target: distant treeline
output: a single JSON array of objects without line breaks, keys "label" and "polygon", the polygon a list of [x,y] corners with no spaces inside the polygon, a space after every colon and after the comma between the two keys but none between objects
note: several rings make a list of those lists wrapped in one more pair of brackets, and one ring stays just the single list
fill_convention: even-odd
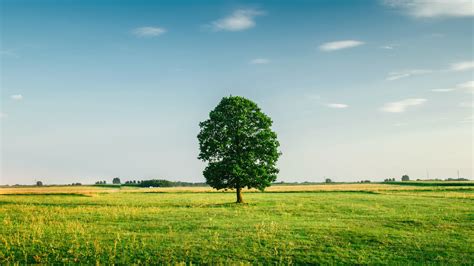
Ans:
[{"label": "distant treeline", "polygon": [[424,181],[418,181],[398,182],[385,182],[388,184],[400,185],[415,186],[474,186],[474,182],[469,182],[469,180],[452,180],[446,181],[448,180],[442,181],[444,180],[434,181],[428,181],[422,180]]},{"label": "distant treeline", "polygon": [[[209,186],[205,183],[195,183],[189,182],[175,181],[171,181],[163,179],[152,179],[150,180],[130,180],[126,181],[123,183],[118,183],[121,181],[114,180],[116,181],[112,184],[124,186],[141,187],[198,187]],[[105,185],[102,183],[98,183],[95,185]]]},{"label": "distant treeline", "polygon": [[196,183],[188,182],[176,181],[172,181],[161,179],[154,179],[150,180],[144,180],[139,183],[133,183],[129,182],[128,184],[126,183],[123,185],[128,186],[151,187],[196,187],[209,186],[205,183]]}]

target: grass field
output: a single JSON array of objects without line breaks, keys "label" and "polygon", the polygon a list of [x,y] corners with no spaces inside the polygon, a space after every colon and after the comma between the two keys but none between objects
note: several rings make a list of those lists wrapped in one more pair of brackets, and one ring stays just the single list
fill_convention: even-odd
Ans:
[{"label": "grass field", "polygon": [[407,186],[376,184],[346,184],[342,185],[274,186],[264,193],[244,192],[245,205],[234,204],[235,193],[209,192],[209,188],[184,188],[154,189],[78,187],[0,188],[0,263],[110,263],[126,264],[133,263],[273,263],[295,264],[336,263],[366,264],[383,263],[404,264],[408,263],[469,264],[474,262],[474,186]]}]

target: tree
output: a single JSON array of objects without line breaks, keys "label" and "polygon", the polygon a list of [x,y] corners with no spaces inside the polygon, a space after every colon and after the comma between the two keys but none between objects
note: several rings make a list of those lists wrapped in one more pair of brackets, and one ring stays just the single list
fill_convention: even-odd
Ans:
[{"label": "tree", "polygon": [[120,178],[117,177],[113,179],[112,183],[115,184],[121,184]]},{"label": "tree", "polygon": [[151,180],[143,180],[140,184],[141,187],[171,187],[173,186],[173,182],[167,180],[159,179],[153,179]]},{"label": "tree", "polygon": [[403,181],[409,181],[410,180],[408,175],[403,175],[401,179]]},{"label": "tree", "polygon": [[43,186],[43,182],[41,181],[37,181],[36,184],[36,186]]},{"label": "tree", "polygon": [[243,187],[256,188],[262,191],[276,180],[279,171],[275,166],[278,159],[281,154],[278,150],[279,144],[276,133],[271,130],[272,120],[260,110],[257,104],[243,97],[235,96],[223,97],[217,106],[210,113],[208,119],[199,124],[201,130],[198,136],[200,150],[199,159],[208,163],[203,173],[207,184],[216,189],[236,189],[237,203],[243,203],[241,191]]},{"label": "tree", "polygon": [[326,178],[325,181],[325,183],[332,183],[332,180],[330,178]]}]

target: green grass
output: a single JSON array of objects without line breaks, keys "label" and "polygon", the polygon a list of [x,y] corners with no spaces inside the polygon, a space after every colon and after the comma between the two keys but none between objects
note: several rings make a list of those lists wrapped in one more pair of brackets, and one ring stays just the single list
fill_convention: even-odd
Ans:
[{"label": "green grass", "polygon": [[233,203],[235,195],[231,193],[148,193],[132,192],[98,193],[91,196],[63,195],[0,195],[0,263],[65,263],[76,262],[89,264],[98,263],[234,263],[238,262],[268,264],[313,264],[318,263],[377,264],[381,263],[404,264],[408,263],[469,264],[474,263],[474,189],[436,190],[423,191],[353,192],[245,193],[244,198],[249,204],[237,205]]}]

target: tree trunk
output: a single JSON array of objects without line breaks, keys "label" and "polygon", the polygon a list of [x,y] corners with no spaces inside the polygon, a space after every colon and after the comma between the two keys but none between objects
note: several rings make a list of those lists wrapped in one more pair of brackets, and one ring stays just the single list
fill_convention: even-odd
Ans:
[{"label": "tree trunk", "polygon": [[236,191],[237,195],[237,199],[236,203],[243,203],[242,193],[241,192],[241,188],[239,187],[237,187]]}]

